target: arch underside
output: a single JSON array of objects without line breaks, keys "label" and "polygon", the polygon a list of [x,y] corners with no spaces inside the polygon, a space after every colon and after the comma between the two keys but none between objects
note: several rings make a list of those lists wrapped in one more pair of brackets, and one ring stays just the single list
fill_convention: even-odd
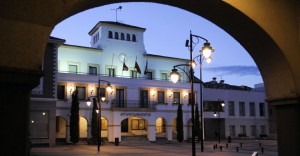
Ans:
[{"label": "arch underside", "polygon": [[[267,98],[271,101],[285,98],[289,98],[293,99],[298,97],[299,91],[295,77],[295,70],[292,69],[283,52],[267,33],[253,20],[231,5],[223,1],[191,0],[185,2],[168,0],[138,1],[92,1],[72,0],[66,1],[54,0],[42,6],[38,1],[33,1],[30,7],[23,2],[17,2],[18,4],[7,3],[7,7],[1,6],[0,8],[12,14],[3,14],[1,15],[4,20],[13,19],[11,24],[17,26],[21,24],[28,25],[22,31],[13,29],[10,33],[20,32],[20,36],[26,35],[16,40],[20,43],[20,48],[16,48],[10,43],[14,43],[16,38],[12,37],[5,38],[7,40],[0,39],[3,44],[7,44],[6,47],[10,49],[14,49],[14,51],[8,53],[5,60],[0,63],[0,66],[10,66],[16,68],[30,68],[35,70],[39,70],[47,39],[55,25],[65,19],[82,11],[112,3],[125,2],[153,2],[172,6],[184,9],[203,17],[217,25],[236,39],[249,53],[257,65],[264,81],[267,94]],[[19,10],[25,10],[30,9],[32,14],[28,15],[21,12],[14,12],[7,10],[13,7]],[[17,58],[13,56],[20,55],[21,52],[25,57]],[[31,59],[22,59],[29,55]],[[21,47],[28,47],[27,51]],[[0,26],[3,29],[8,27]]]}]

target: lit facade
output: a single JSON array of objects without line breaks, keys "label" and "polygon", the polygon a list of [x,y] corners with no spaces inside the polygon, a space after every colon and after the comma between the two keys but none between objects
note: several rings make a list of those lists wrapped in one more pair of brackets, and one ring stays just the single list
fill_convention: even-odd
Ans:
[{"label": "lit facade", "polygon": [[[175,84],[170,81],[168,76],[174,65],[183,64],[188,64],[190,60],[164,56],[148,54],[145,49],[143,38],[143,34],[147,29],[134,26],[113,22],[98,22],[89,33],[91,37],[91,47],[84,47],[73,45],[63,45],[58,48],[56,81],[57,86],[56,91],[56,140],[62,139],[69,143],[69,131],[71,100],[71,95],[74,90],[77,90],[79,94],[80,110],[80,138],[84,139],[91,138],[91,128],[92,106],[87,106],[86,101],[89,97],[97,96],[98,79],[109,81],[112,85],[113,89],[110,93],[104,89],[107,84],[101,82],[100,91],[100,96],[107,98],[101,105],[101,114],[102,128],[101,132],[102,138],[106,138],[110,142],[114,142],[116,137],[121,141],[124,136],[133,136],[137,135],[146,136],[149,141],[156,141],[157,137],[163,137],[169,140],[176,138],[176,121],[178,104],[182,104],[183,108],[184,134],[184,141],[191,137],[191,123],[190,86],[187,75],[182,71],[178,70],[182,75],[181,82]],[[214,79],[204,84],[203,94],[203,98],[204,135],[206,139],[213,139],[220,128],[220,134],[222,138],[230,136],[234,138],[241,136],[245,136],[248,138],[257,138],[262,134],[269,134],[268,106],[265,100],[265,92],[252,90],[251,88],[226,85],[222,79],[219,83]],[[215,104],[222,99],[225,103],[225,107],[220,112],[220,118],[216,118],[212,115],[216,112]],[[198,105],[200,102],[200,87],[199,83],[194,83],[195,95],[195,100]],[[140,71],[136,68],[136,64],[138,64]],[[187,68],[183,69],[188,72]],[[49,131],[53,131],[52,127]]]}]

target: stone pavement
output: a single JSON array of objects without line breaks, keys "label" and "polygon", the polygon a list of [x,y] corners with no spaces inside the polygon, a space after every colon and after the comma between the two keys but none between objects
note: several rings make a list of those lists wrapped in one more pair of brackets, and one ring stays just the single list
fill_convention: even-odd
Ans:
[{"label": "stone pavement", "polygon": [[[127,156],[160,156],[164,155],[169,156],[192,156],[192,148],[191,143],[179,143],[175,141],[170,142],[142,143],[120,143],[117,147],[112,143],[108,143],[100,147],[100,152],[97,151],[97,145],[86,145],[82,144],[72,145],[57,145],[53,147],[33,147],[31,151],[31,156],[93,156],[97,155],[108,156],[120,156],[118,155]],[[256,151],[258,155],[271,156],[277,156],[277,144],[276,140],[235,140],[227,146],[224,140],[219,144],[217,149],[214,149],[214,145],[218,143],[215,141],[205,141],[204,147],[204,152],[200,152],[200,143],[196,143],[196,156],[214,156],[218,155],[227,156],[250,156]],[[222,146],[222,151],[220,150],[219,146]],[[238,152],[236,151],[238,146]]]}]

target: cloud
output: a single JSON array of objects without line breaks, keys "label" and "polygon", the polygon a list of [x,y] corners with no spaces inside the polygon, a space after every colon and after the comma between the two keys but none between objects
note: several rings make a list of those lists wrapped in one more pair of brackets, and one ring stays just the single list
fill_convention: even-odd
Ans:
[{"label": "cloud", "polygon": [[234,75],[241,76],[251,75],[252,76],[259,76],[261,75],[257,67],[255,66],[222,66],[218,67],[210,67],[204,68],[204,70],[215,73],[217,73],[217,75],[226,76]]}]

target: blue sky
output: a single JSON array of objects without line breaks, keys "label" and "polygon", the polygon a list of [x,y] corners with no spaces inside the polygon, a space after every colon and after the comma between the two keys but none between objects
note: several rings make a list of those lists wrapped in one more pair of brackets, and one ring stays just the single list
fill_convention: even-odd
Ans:
[{"label": "blue sky", "polygon": [[[216,77],[218,81],[222,79],[226,83],[234,85],[245,85],[253,88],[255,84],[264,83],[254,61],[243,47],[233,38],[223,30],[209,21],[199,16],[179,8],[155,3],[116,3],[95,8],[79,13],[66,19],[58,24],[51,33],[51,36],[65,39],[67,44],[85,46],[90,47],[90,37],[88,33],[98,21],[116,21],[116,10],[111,10],[122,6],[121,10],[117,12],[117,17],[118,21],[127,24],[142,27],[147,29],[144,35],[144,42],[147,53],[182,58],[189,59],[189,49],[185,45],[185,40],[189,39],[190,30],[194,34],[208,39],[215,51],[212,55],[213,61],[209,64],[203,62],[203,81],[210,81],[212,77]],[[193,56],[199,55],[198,51],[202,48],[204,42],[200,41],[194,48]],[[195,75],[199,76],[199,68],[195,68]]]}]

